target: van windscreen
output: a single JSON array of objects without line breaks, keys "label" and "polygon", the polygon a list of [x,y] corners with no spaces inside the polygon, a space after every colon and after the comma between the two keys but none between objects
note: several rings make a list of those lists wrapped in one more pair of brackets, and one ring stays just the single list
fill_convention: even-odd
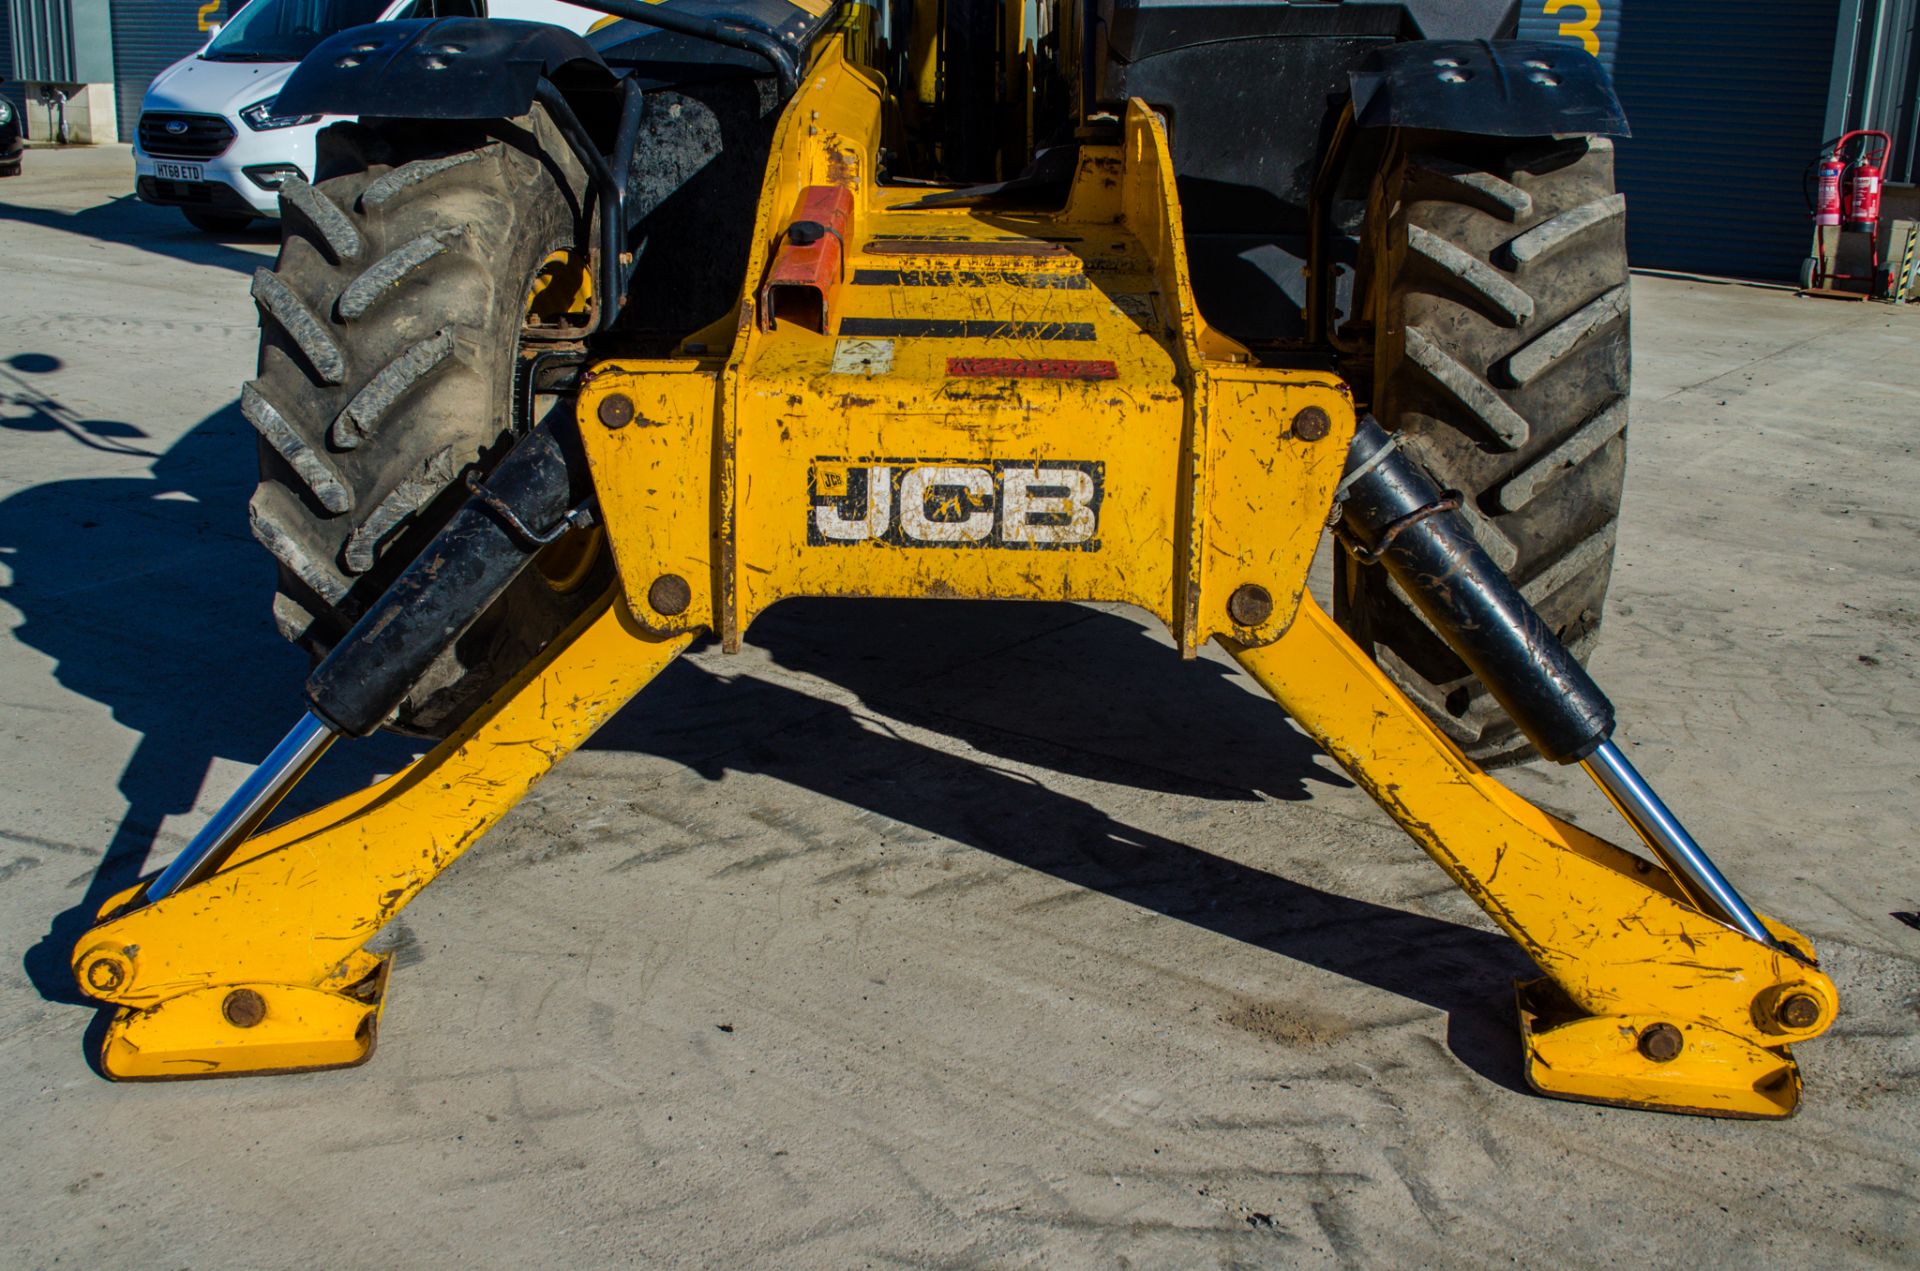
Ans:
[{"label": "van windscreen", "polygon": [[254,0],[241,9],[211,42],[201,57],[213,61],[298,62],[325,38],[351,27],[379,20],[393,0]]}]

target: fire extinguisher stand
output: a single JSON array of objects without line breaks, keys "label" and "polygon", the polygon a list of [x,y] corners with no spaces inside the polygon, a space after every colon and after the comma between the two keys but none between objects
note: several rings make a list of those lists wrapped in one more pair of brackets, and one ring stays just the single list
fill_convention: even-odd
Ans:
[{"label": "fire extinguisher stand", "polygon": [[[1818,161],[1813,217],[1816,233],[1815,251],[1803,281],[1802,294],[1866,300],[1883,286],[1884,280],[1878,242],[1884,165],[1891,153],[1891,135],[1879,130],[1856,130],[1844,133]],[[1866,234],[1870,271],[1863,275],[1837,271],[1842,233]],[[1866,281],[1865,292],[1837,289],[1834,284],[1840,281]],[[1867,142],[1878,139],[1878,155],[1869,159]],[[1846,158],[1848,147],[1857,141],[1861,142],[1851,163]]]}]

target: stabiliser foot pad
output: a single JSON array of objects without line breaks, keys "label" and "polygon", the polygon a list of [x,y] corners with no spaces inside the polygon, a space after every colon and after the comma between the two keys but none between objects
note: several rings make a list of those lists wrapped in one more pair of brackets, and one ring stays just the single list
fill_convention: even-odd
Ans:
[{"label": "stabiliser foot pad", "polygon": [[1550,979],[1516,982],[1527,1081],[1539,1093],[1578,1101],[1687,1114],[1749,1119],[1774,1119],[1792,1116],[1798,1105],[1802,1080],[1788,1047],[1768,1048],[1699,1022],[1648,1015],[1586,1016]]},{"label": "stabiliser foot pad", "polygon": [[100,1053],[101,1071],[118,1082],[262,1075],[351,1067],[365,1062],[373,1054],[391,960],[383,956],[369,974],[341,990],[265,983],[203,987],[141,1009],[123,1008],[110,1020]]}]

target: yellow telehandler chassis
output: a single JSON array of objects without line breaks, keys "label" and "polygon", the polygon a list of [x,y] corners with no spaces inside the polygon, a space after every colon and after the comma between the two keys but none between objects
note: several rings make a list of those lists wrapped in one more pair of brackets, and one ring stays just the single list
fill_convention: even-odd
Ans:
[{"label": "yellow telehandler chassis", "polygon": [[1186,657],[1216,638],[1546,973],[1519,991],[1527,1077],[1557,1097],[1728,1116],[1781,1117],[1795,1110],[1801,1082],[1788,1046],[1830,1027],[1838,999],[1803,935],[1764,919],[1779,948],[1709,917],[1669,871],[1545,814],[1480,771],[1397,690],[1304,591],[1357,421],[1348,388],[1330,374],[1264,368],[1195,312],[1164,125],[1138,101],[1126,110],[1120,146],[1085,146],[1065,208],[1048,214],[911,206],[927,192],[875,183],[886,87],[827,43],[783,118],[767,171],[739,319],[691,338],[673,360],[603,362],[585,379],[577,415],[619,584],[456,733],[409,768],[377,785],[245,840],[203,879],[149,902],[144,883],[112,899],[75,949],[74,970],[86,993],[117,1006],[99,1058],[112,1078],[152,1079],[276,1072],[358,1064],[371,1054],[390,967],[363,946],[419,892],[704,630],[734,650],[757,614],[791,596],[1010,598],[1133,603],[1166,622]]}]

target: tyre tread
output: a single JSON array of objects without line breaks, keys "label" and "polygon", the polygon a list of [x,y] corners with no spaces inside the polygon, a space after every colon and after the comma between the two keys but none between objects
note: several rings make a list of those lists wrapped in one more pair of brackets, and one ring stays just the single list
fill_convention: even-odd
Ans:
[{"label": "tyre tread", "polygon": [[[1615,545],[1625,463],[1630,302],[1624,233],[1625,200],[1613,189],[1611,144],[1576,137],[1520,142],[1405,133],[1378,189],[1374,215],[1384,216],[1385,260],[1375,271],[1380,337],[1375,363],[1374,410],[1442,486],[1463,491],[1462,515],[1482,545],[1576,653],[1592,649],[1600,626]],[[1485,765],[1517,761],[1532,753],[1511,723],[1381,569],[1346,559],[1337,573],[1335,615],[1452,739]],[[1515,300],[1508,287],[1527,296],[1531,312]]]},{"label": "tyre tread", "polygon": [[251,293],[265,315],[270,316],[293,341],[320,382],[327,385],[339,385],[344,381],[347,371],[344,353],[315,312],[274,272],[260,268],[254,275]]},{"label": "tyre tread", "polygon": [[354,396],[336,418],[330,432],[332,444],[343,450],[352,450],[371,437],[393,405],[454,356],[456,343],[452,330],[442,329],[433,335],[410,346],[380,370]]},{"label": "tyre tread", "polygon": [[457,154],[410,161],[388,172],[371,183],[360,196],[360,205],[365,211],[380,208],[417,185],[443,173],[486,157],[486,150],[469,150]]},{"label": "tyre tread", "polygon": [[336,264],[357,260],[364,249],[362,237],[349,218],[327,194],[297,176],[288,179],[279,190],[283,221],[289,211],[296,211],[320,236],[322,242]]},{"label": "tyre tread", "polygon": [[353,322],[363,317],[383,299],[394,294],[402,281],[420,267],[447,251],[450,244],[464,233],[464,227],[456,226],[422,235],[386,254],[357,277],[342,291],[337,310],[342,321]]},{"label": "tyre tread", "polygon": [[301,436],[281,411],[268,400],[255,383],[243,385],[240,404],[242,414],[261,436],[288,464],[327,511],[336,515],[350,512],[354,504],[353,495],[335,467]]}]

